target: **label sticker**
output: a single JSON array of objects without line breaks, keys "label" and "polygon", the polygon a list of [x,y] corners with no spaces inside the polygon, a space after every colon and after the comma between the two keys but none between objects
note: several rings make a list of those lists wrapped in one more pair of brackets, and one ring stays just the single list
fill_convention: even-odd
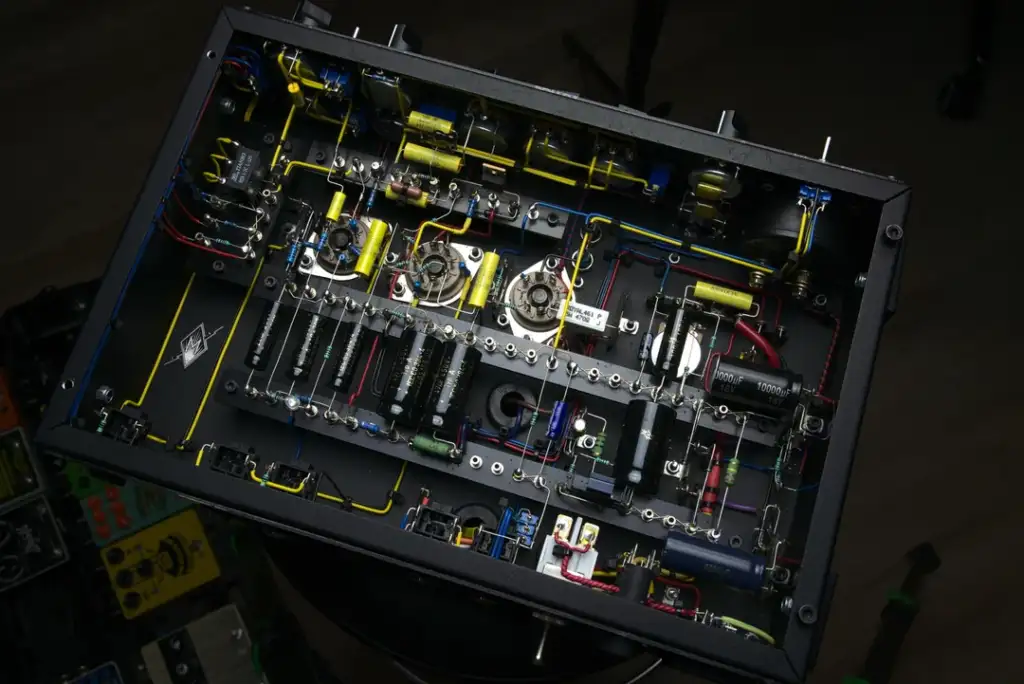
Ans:
[{"label": "label sticker", "polygon": [[180,360],[185,370],[209,350],[208,341],[222,330],[222,325],[210,333],[206,333],[205,324],[201,323],[184,337],[179,343],[180,353],[166,361],[164,365],[170,365]]}]

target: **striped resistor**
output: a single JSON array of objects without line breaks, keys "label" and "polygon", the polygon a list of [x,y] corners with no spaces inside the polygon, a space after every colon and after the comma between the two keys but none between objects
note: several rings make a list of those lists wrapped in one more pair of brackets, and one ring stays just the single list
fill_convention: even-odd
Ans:
[{"label": "striped resistor", "polygon": [[601,456],[606,442],[606,433],[603,430],[596,435],[594,447],[590,450],[595,460]]},{"label": "striped resistor", "polygon": [[739,471],[740,463],[738,458],[733,458],[728,461],[725,476],[725,484],[730,487],[735,484]]},{"label": "striped resistor", "polygon": [[286,260],[287,265],[291,265],[295,262],[298,252],[299,246],[298,242],[293,242],[290,247]]}]

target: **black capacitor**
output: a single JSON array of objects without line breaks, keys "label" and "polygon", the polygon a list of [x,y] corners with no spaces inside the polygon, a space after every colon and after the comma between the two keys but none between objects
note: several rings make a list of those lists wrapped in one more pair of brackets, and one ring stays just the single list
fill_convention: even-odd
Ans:
[{"label": "black capacitor", "polygon": [[614,584],[619,587],[619,591],[616,595],[634,603],[643,603],[647,600],[649,586],[655,577],[652,570],[643,566],[628,563],[619,570]]},{"label": "black capacitor", "polygon": [[294,379],[306,379],[309,375],[320,345],[324,320],[319,314],[313,314],[310,319],[305,332],[293,356],[292,362],[288,375]]},{"label": "black capacitor", "polygon": [[743,408],[772,415],[783,415],[792,414],[799,402],[802,388],[802,376],[787,370],[774,368],[737,359],[717,356],[711,371],[707,387],[710,397],[723,402],[732,408]]},{"label": "black capacitor", "polygon": [[457,426],[465,419],[464,409],[468,399],[470,386],[483,354],[475,348],[453,341],[443,343],[441,360],[428,402],[431,412],[430,425],[435,428],[442,429]]},{"label": "black capacitor", "polygon": [[690,536],[680,531],[670,530],[666,538],[661,560],[661,567],[673,572],[700,577],[715,577],[726,584],[740,589],[757,590],[763,586],[765,570],[765,558],[749,552],[714,543],[701,538]]},{"label": "black capacitor", "polygon": [[354,322],[342,323],[338,330],[338,338],[341,342],[339,348],[338,359],[328,383],[333,391],[346,392],[354,379],[357,363],[361,356],[368,329]]},{"label": "black capacitor", "polygon": [[247,354],[244,361],[245,365],[252,369],[261,371],[267,368],[271,354],[276,344],[279,328],[279,316],[281,304],[278,300],[267,304],[263,315],[253,337]]},{"label": "black capacitor", "polygon": [[678,368],[685,345],[689,327],[685,308],[680,304],[673,301],[670,311],[670,321],[664,331],[655,368],[655,376],[659,378],[675,378],[678,373]]},{"label": "black capacitor", "polygon": [[631,487],[636,493],[647,496],[656,495],[663,472],[664,463],[668,455],[671,429],[675,421],[675,411],[669,406],[641,399],[628,403],[614,467],[615,482],[619,488]]},{"label": "black capacitor", "polygon": [[417,427],[426,410],[433,379],[442,351],[442,341],[414,328],[409,328],[404,331],[400,339],[398,353],[389,375],[387,384],[381,398],[379,412],[388,419],[407,427]]}]

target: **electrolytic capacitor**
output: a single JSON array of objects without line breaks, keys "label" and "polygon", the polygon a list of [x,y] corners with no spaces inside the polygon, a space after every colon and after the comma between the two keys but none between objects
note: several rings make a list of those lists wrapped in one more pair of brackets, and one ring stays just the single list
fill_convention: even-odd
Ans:
[{"label": "electrolytic capacitor", "polygon": [[294,379],[303,379],[307,378],[313,365],[313,361],[319,347],[322,329],[322,319],[320,315],[314,313],[311,317],[305,333],[299,345],[294,354],[292,364],[288,374]]},{"label": "electrolytic capacitor", "polygon": [[614,473],[617,486],[621,488],[631,487],[638,494],[649,496],[656,494],[663,472],[663,468],[669,449],[669,441],[676,414],[669,406],[646,400],[638,399],[628,403],[614,467]]},{"label": "electrolytic capacitor", "polygon": [[568,407],[566,402],[562,401],[556,401],[550,415],[546,433],[547,439],[558,439],[562,434],[564,427],[566,418],[568,417]]},{"label": "electrolytic capacitor", "polygon": [[407,328],[400,339],[398,354],[390,372],[387,384],[381,398],[379,413],[402,425],[409,427],[417,427],[426,409],[434,375],[442,349],[442,343],[437,339],[415,328]]},{"label": "electrolytic capacitor", "polygon": [[698,537],[693,537],[677,530],[670,530],[666,538],[661,560],[661,567],[673,572],[705,578],[716,578],[730,586],[750,590],[759,590],[763,585],[765,570],[765,562],[764,558],[745,551],[714,543]]},{"label": "electrolytic capacitor", "polygon": [[332,389],[339,392],[346,392],[351,384],[355,374],[357,361],[361,356],[367,329],[356,323],[343,323],[339,328],[339,338],[343,340],[338,360],[329,382]]},{"label": "electrolytic capacitor", "polygon": [[706,482],[701,500],[701,512],[709,515],[713,513],[715,503],[718,501],[718,497],[720,482],[721,470],[718,458],[716,456],[710,465],[710,469],[707,474]]},{"label": "electrolytic capacitor", "polygon": [[745,408],[772,415],[791,415],[799,403],[802,389],[802,376],[783,369],[776,369],[729,357],[715,356],[706,388],[712,398],[724,402],[732,408]]},{"label": "electrolytic capacitor", "polygon": [[245,365],[254,370],[263,370],[267,368],[272,351],[276,343],[276,339],[279,331],[278,326],[278,317],[280,309],[280,302],[276,301],[268,304],[258,326],[245,359]]},{"label": "electrolytic capacitor", "polygon": [[453,427],[465,420],[465,407],[469,397],[469,392],[473,377],[480,363],[483,354],[477,349],[454,341],[444,342],[441,358],[441,363],[437,372],[429,400],[432,414],[430,420],[432,426],[440,429]]}]

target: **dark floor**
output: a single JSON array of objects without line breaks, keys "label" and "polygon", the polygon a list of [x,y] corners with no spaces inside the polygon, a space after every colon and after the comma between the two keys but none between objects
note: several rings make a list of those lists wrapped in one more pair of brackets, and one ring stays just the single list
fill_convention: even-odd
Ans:
[{"label": "dark floor", "polygon": [[[729,3],[673,3],[655,59],[649,98],[674,102],[673,119],[710,128],[724,106],[743,111],[758,142],[816,156],[826,135],[834,136],[830,161],[903,178],[915,187],[900,311],[885,331],[836,552],[840,581],[814,682],[835,682],[853,670],[870,644],[879,610],[902,575],[900,557],[912,545],[928,539],[938,547],[945,564],[929,587],[921,616],[907,641],[895,682],[1024,681],[1024,667],[1016,649],[1023,596],[1018,589],[1024,502],[1013,503],[1024,467],[1021,450],[1010,441],[1015,416],[1024,417],[1018,342],[1002,332],[1013,327],[1019,308],[1011,289],[1024,245],[1011,156],[1024,152],[1022,84],[1021,10],[1011,2],[998,22],[996,63],[982,118],[971,124],[952,124],[934,116],[935,87],[962,60],[963,2],[939,3],[916,0],[781,4],[745,0]],[[7,276],[0,291],[0,309],[49,283],[60,284],[97,276],[111,251],[217,10],[216,3],[199,0],[169,2],[25,0],[0,4],[0,101],[6,105],[3,190],[7,209],[0,267]],[[500,12],[497,6],[435,0],[430,3],[391,2],[394,14],[382,15],[378,3],[337,3],[335,26],[344,31],[361,24],[363,39],[387,40],[391,20],[407,21],[425,35],[429,54],[556,88],[580,90],[580,73],[561,53],[559,32],[571,28],[619,74],[623,70],[631,3],[620,1],[562,2],[519,0]],[[278,13],[290,12],[290,0],[252,2]]]}]

